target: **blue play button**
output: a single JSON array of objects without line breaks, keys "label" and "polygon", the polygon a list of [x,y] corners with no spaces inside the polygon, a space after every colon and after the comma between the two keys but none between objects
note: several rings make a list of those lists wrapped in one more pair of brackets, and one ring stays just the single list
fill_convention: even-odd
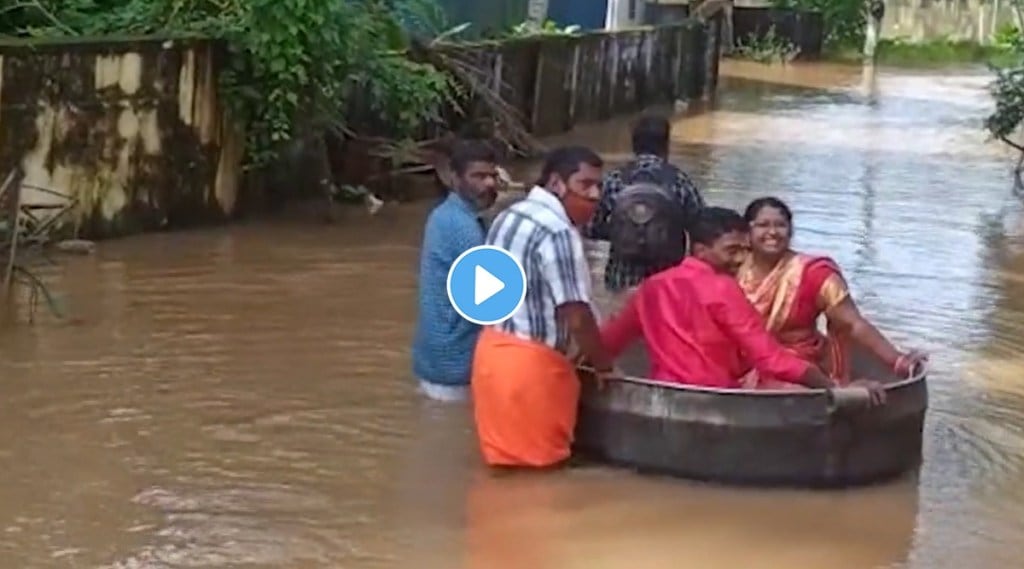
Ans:
[{"label": "blue play button", "polygon": [[497,324],[509,318],[517,311],[524,301],[526,289],[525,273],[520,263],[505,250],[495,246],[477,246],[466,251],[457,258],[450,268],[447,280],[447,290],[450,302],[458,314],[470,322],[482,325]]}]

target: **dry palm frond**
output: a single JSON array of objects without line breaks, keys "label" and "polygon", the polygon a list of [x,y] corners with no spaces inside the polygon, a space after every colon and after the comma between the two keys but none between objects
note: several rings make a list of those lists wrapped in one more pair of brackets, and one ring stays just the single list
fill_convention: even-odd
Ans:
[{"label": "dry palm frond", "polygon": [[29,288],[29,307],[28,317],[29,323],[34,323],[40,297],[45,301],[52,314],[60,318],[65,317],[65,313],[55,297],[43,281],[32,271],[26,267],[21,265],[15,265],[13,269],[13,281],[21,284]]},{"label": "dry palm frond", "polygon": [[[29,323],[33,322],[40,298],[44,299],[50,309],[56,316],[63,317],[63,312],[46,285],[31,268],[41,263],[53,263],[46,255],[45,249],[51,242],[51,237],[57,229],[60,221],[70,210],[76,202],[62,193],[22,183],[23,175],[19,169],[14,169],[0,188],[0,202],[6,204],[3,213],[5,218],[0,225],[0,251],[6,260],[2,286],[4,295],[8,298],[14,284],[29,287]],[[33,206],[22,204],[21,192],[26,186],[66,199],[66,205],[56,213],[47,217],[40,217],[33,210]]]},{"label": "dry palm frond", "polygon": [[543,150],[541,143],[529,133],[526,127],[526,121],[520,112],[502,97],[501,90],[507,85],[496,77],[492,68],[480,65],[473,59],[479,52],[447,48],[437,43],[426,44],[419,42],[414,42],[411,52],[415,58],[421,59],[450,74],[458,84],[465,87],[471,96],[476,96],[482,102],[494,121],[495,129],[494,137],[502,142],[513,152],[521,156],[535,155]]}]

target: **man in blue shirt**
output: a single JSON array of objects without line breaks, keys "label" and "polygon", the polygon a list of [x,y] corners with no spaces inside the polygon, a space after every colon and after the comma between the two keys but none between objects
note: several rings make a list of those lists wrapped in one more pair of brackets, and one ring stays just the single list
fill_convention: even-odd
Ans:
[{"label": "man in blue shirt", "polygon": [[446,199],[431,212],[426,223],[420,261],[418,309],[418,319],[412,351],[412,367],[422,392],[434,399],[449,401],[463,400],[467,397],[473,354],[480,327],[462,318],[451,305],[447,293],[447,275],[452,264],[464,251],[485,243],[485,229],[479,215],[496,201],[498,181],[497,156],[492,147],[485,141],[461,140],[453,145],[450,160],[453,175],[453,186]]}]

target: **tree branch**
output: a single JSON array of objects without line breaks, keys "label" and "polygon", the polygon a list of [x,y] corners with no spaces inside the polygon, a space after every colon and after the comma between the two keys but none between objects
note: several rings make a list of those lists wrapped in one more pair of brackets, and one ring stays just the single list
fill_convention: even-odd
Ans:
[{"label": "tree branch", "polygon": [[999,139],[1006,144],[1017,150],[1023,154],[1024,154],[1024,146],[1011,140],[1005,136],[1000,136]]},{"label": "tree branch", "polygon": [[51,12],[38,0],[31,0],[24,2],[20,2],[4,8],[0,10],[0,15],[19,9],[34,9],[44,16],[51,24],[59,29],[67,35],[76,36],[80,34],[63,23]]}]

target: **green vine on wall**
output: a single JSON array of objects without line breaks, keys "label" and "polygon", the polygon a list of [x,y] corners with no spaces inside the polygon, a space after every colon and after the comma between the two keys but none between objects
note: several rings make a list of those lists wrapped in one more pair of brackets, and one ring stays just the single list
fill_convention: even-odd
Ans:
[{"label": "green vine on wall", "polygon": [[0,34],[24,37],[197,34],[227,40],[230,65],[220,76],[232,114],[246,127],[248,163],[259,167],[275,160],[293,139],[320,136],[327,131],[348,132],[348,104],[355,93],[365,93],[369,108],[389,130],[388,135],[398,138],[411,136],[426,121],[437,118],[442,106],[456,91],[451,76],[429,64],[415,62],[404,56],[413,39],[401,24],[416,19],[418,34],[438,22],[438,12],[430,0],[0,0]]}]

